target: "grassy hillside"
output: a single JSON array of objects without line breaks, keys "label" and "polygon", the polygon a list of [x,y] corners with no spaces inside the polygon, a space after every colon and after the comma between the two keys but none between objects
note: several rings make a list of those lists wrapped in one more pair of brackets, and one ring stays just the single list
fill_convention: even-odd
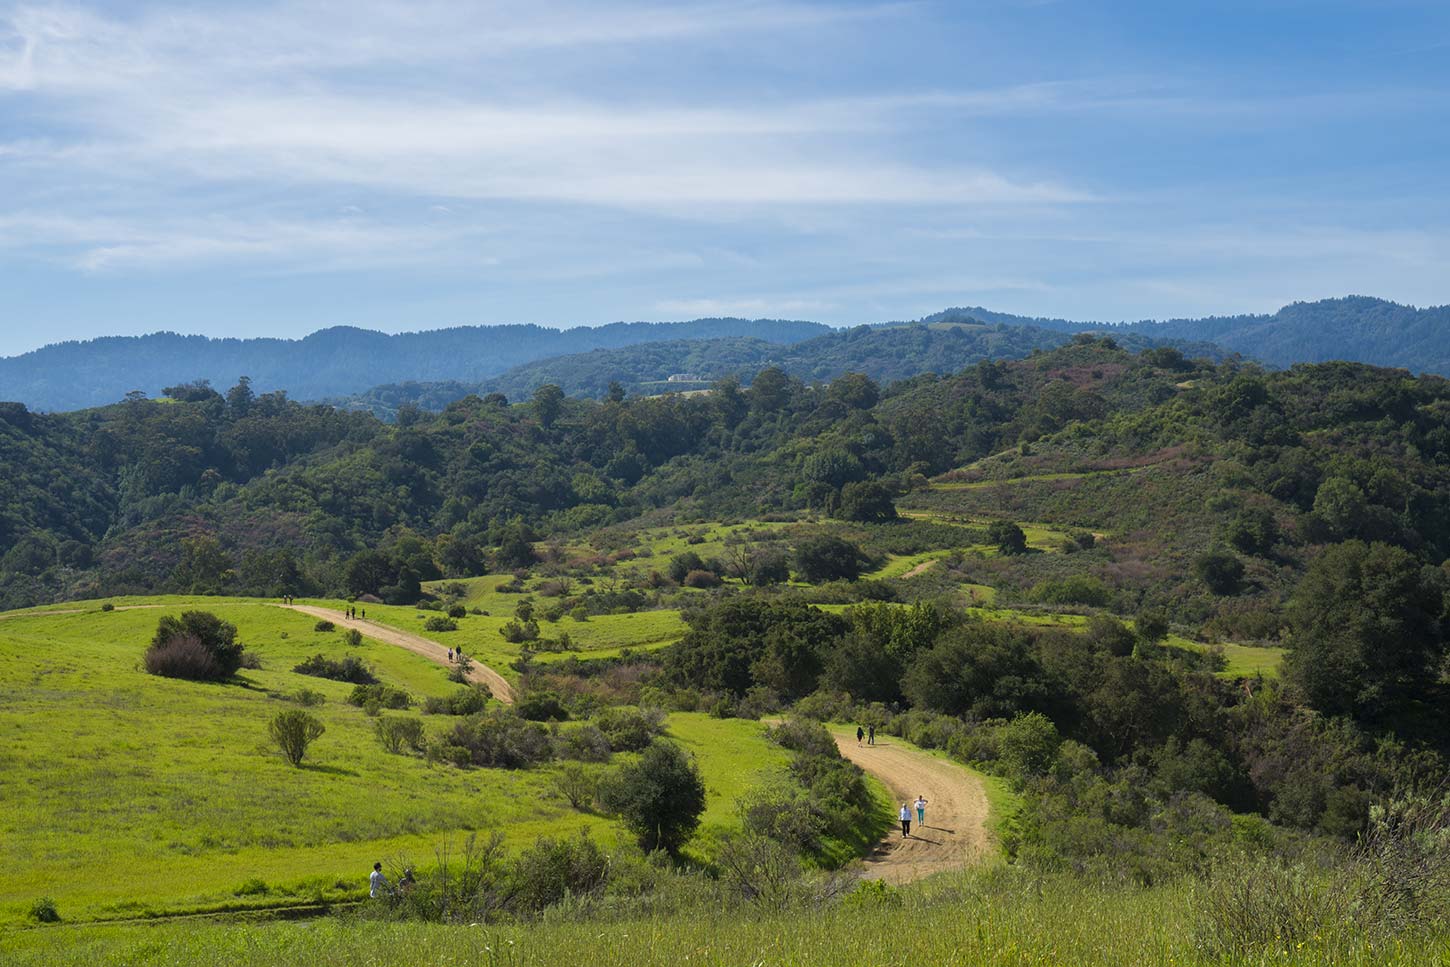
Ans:
[{"label": "grassy hillside", "polygon": [[[442,668],[401,649],[369,641],[352,650],[337,632],[318,632],[308,617],[255,601],[136,601],[137,609],[7,617],[0,624],[0,721],[5,809],[0,817],[0,837],[7,845],[7,875],[0,889],[0,918],[17,923],[37,896],[51,896],[69,921],[191,910],[261,907],[357,897],[374,859],[430,861],[437,846],[475,832],[501,831],[515,845],[588,827],[607,843],[624,835],[618,825],[571,809],[554,787],[554,765],[525,770],[461,769],[385,752],[373,735],[374,718],[345,702],[352,685],[293,673],[292,666],[310,655],[360,654],[380,678],[421,698],[455,691]],[[696,754],[710,791],[702,848],[734,822],[733,801],[779,774],[785,755],[754,723],[680,713],[669,720],[669,733]],[[234,624],[263,667],[244,671],[236,685],[201,684],[149,676],[138,665],[160,615],[199,604]],[[311,710],[328,728],[299,770],[288,766],[268,743],[265,723],[302,687],[323,694],[325,702]],[[451,725],[447,716],[424,716],[432,731]]]}]

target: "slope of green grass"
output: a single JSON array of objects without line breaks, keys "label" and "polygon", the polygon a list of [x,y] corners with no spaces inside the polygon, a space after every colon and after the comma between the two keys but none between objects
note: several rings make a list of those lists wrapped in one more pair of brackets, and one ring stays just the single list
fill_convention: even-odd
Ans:
[{"label": "slope of green grass", "polygon": [[[405,857],[425,865],[439,844],[475,831],[501,830],[514,844],[587,826],[613,837],[620,829],[614,822],[572,811],[553,787],[553,767],[514,771],[429,766],[421,757],[387,754],[374,738],[374,719],[344,701],[353,686],[295,674],[289,669],[306,656],[359,654],[386,680],[422,697],[453,691],[443,668],[400,648],[370,641],[349,649],[338,632],[316,632],[313,617],[256,603],[169,599],[173,608],[202,607],[231,622],[264,667],[241,672],[239,684],[199,684],[149,676],[139,659],[164,609],[11,617],[0,624],[0,837],[5,846],[7,874],[0,884],[0,922],[17,921],[37,897],[52,896],[67,920],[126,917],[153,912],[291,903],[357,895],[373,860]],[[732,800],[758,780],[782,757],[755,723],[718,723],[703,716],[676,716],[670,723],[680,740],[696,751],[713,796],[707,822],[723,829],[732,821]],[[327,727],[300,770],[290,767],[268,744],[266,722],[281,709],[297,707],[278,698],[304,687],[325,695],[325,703],[311,710]],[[424,716],[425,728],[436,733],[451,727],[450,718]],[[251,879],[265,882],[266,892],[242,889]]]}]

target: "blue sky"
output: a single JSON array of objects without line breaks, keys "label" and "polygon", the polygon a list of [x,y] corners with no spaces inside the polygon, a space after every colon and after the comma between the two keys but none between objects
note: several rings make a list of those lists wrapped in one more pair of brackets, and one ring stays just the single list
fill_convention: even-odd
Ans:
[{"label": "blue sky", "polygon": [[168,329],[217,335],[296,335],[339,323],[396,331],[509,321],[569,325],[729,314],[853,323],[912,318],[954,304],[1100,321],[1271,310],[1287,302],[1360,292],[1417,304],[1450,303],[1450,4],[1435,2],[960,0],[956,2],[434,2],[85,4],[0,2],[0,355],[60,340]]}]

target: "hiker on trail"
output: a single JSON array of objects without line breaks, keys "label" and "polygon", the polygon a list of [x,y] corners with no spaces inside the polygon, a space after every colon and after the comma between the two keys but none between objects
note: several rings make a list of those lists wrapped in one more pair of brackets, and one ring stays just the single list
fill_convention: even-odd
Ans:
[{"label": "hiker on trail", "polygon": [[448,651],[448,660],[451,662],[454,658],[454,653],[451,647]]},{"label": "hiker on trail", "polygon": [[868,737],[867,744],[874,747],[875,741],[875,726],[871,724],[868,728]]},{"label": "hiker on trail", "polygon": [[366,617],[366,612],[364,608],[361,613],[361,616],[365,621]]},{"label": "hiker on trail", "polygon": [[381,898],[391,893],[391,888],[382,870],[382,862],[376,862],[369,878],[370,884],[370,898]]},{"label": "hiker on trail", "polygon": [[914,804],[916,812],[918,826],[925,829],[924,813],[928,801],[920,794]]},{"label": "hiker on trail", "polygon": [[902,802],[899,812],[899,818],[901,823],[903,839],[910,836],[911,813],[906,802]]},{"label": "hiker on trail", "polygon": [[862,743],[865,733],[862,727],[858,726],[856,733],[858,743],[858,747]]}]

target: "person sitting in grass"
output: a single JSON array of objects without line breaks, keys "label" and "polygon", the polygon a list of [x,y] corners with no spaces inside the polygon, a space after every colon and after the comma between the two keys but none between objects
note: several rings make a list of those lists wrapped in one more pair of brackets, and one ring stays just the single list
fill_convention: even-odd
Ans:
[{"label": "person sitting in grass", "polygon": [[376,862],[369,878],[370,882],[370,898],[376,899],[384,897],[391,893],[391,889],[387,879],[382,870],[382,862]]}]

